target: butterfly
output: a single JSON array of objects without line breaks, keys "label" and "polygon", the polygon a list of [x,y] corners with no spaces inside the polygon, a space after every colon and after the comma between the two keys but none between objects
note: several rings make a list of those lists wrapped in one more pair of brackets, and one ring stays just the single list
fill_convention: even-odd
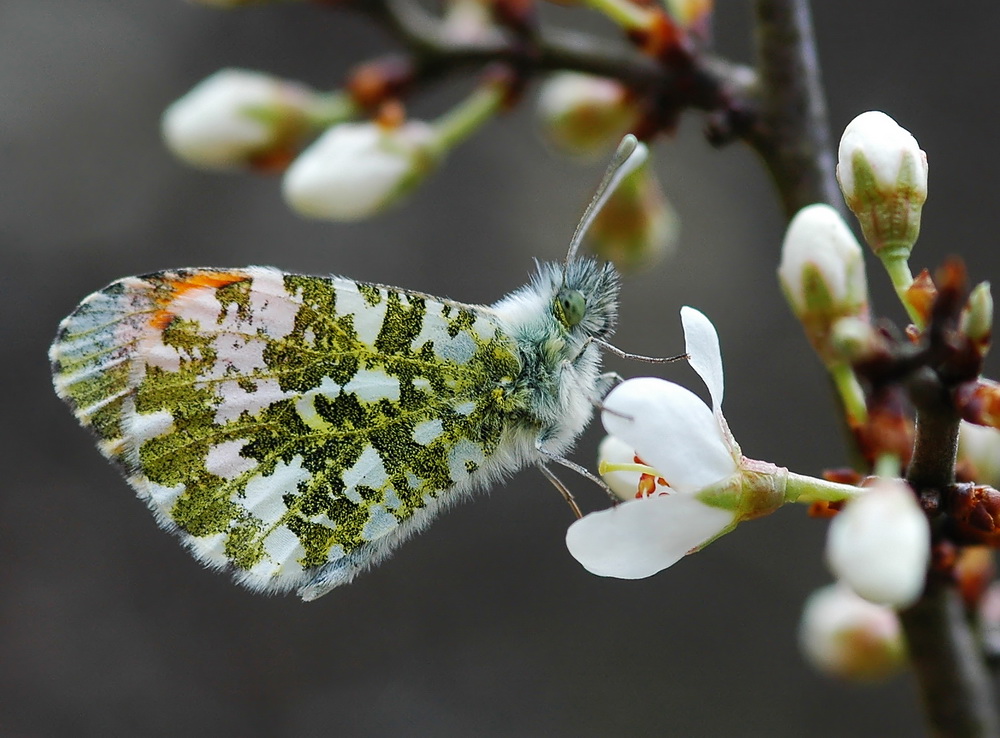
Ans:
[{"label": "butterfly", "polygon": [[209,567],[231,570],[239,584],[270,594],[295,589],[304,600],[315,599],[380,561],[449,504],[526,466],[537,465],[560,487],[545,463],[553,461],[581,470],[563,457],[590,420],[593,408],[614,380],[602,373],[600,349],[616,323],[619,278],[613,266],[575,255],[584,231],[616,184],[645,160],[646,148],[628,136],[579,225],[565,262],[541,264],[530,283],[489,306],[465,304],[408,290],[344,278],[291,274],[269,267],[180,269],[124,278],[89,296],[61,324],[50,352],[55,389],[165,529],[176,532],[195,557]]}]

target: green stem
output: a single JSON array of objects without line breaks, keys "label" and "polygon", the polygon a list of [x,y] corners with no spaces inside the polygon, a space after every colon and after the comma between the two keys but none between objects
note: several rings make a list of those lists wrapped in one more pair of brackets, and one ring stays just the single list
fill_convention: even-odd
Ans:
[{"label": "green stem", "polygon": [[307,119],[310,127],[318,131],[339,123],[358,117],[362,111],[350,95],[342,91],[337,91],[318,96],[318,99],[307,113]]},{"label": "green stem", "polygon": [[882,453],[876,458],[873,472],[875,476],[884,477],[895,478],[900,476],[902,469],[901,461],[898,455],[894,453]]},{"label": "green stem", "polygon": [[439,138],[440,145],[445,149],[451,149],[473,134],[495,115],[502,105],[507,91],[504,85],[493,82],[482,86],[461,103],[435,121],[434,126]]},{"label": "green stem", "polygon": [[794,502],[807,504],[819,501],[836,502],[853,499],[863,493],[863,489],[855,486],[833,482],[800,474],[789,472],[787,478],[784,496],[786,502]]},{"label": "green stem", "polygon": [[633,3],[629,0],[584,0],[587,5],[603,14],[627,31],[642,31],[649,30],[654,16],[648,10]]},{"label": "green stem", "polygon": [[851,366],[845,363],[840,362],[828,365],[828,370],[842,402],[849,425],[854,428],[867,422],[868,416],[866,402],[864,393]]},{"label": "green stem", "polygon": [[908,296],[907,291],[914,281],[906,258],[898,256],[887,256],[882,258],[882,262],[889,276],[895,290],[910,319],[917,327],[922,329],[925,325],[923,318],[917,311],[910,301]]}]

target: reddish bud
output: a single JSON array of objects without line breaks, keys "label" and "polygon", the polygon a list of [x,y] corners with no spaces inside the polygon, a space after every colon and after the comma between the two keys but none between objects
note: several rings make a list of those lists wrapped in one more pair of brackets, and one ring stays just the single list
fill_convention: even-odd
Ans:
[{"label": "reddish bud", "polygon": [[907,299],[913,307],[921,316],[926,324],[929,320],[932,308],[937,296],[937,290],[928,270],[923,269],[906,291]]},{"label": "reddish bud", "polygon": [[399,56],[388,56],[365,63],[354,68],[350,73],[345,87],[357,103],[365,109],[376,110],[388,99],[399,97],[413,81],[415,74],[414,66],[409,59]]},{"label": "reddish bud", "polygon": [[955,404],[963,419],[975,424],[1000,428],[1000,383],[980,378],[974,381],[967,382],[957,387],[954,393]]},{"label": "reddish bud", "polygon": [[962,549],[959,553],[954,568],[954,572],[960,593],[966,606],[970,610],[974,609],[981,600],[987,588],[994,577],[996,570],[993,553],[990,548],[983,546],[970,546]]}]

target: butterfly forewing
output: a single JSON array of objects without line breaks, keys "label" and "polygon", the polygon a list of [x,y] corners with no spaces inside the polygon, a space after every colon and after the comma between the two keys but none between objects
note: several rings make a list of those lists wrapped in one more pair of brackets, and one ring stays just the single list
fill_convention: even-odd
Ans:
[{"label": "butterfly forewing", "polygon": [[102,452],[116,462],[165,527],[178,530],[198,558],[213,566],[234,566],[244,584],[273,592],[304,585],[322,570],[326,588],[347,580],[432,512],[444,492],[465,489],[496,449],[512,415],[521,411],[512,387],[520,369],[516,348],[490,309],[458,304],[411,292],[344,279],[293,275],[253,266],[243,270],[181,270],[123,279],[86,299],[62,324],[51,354],[57,392],[96,435]]}]

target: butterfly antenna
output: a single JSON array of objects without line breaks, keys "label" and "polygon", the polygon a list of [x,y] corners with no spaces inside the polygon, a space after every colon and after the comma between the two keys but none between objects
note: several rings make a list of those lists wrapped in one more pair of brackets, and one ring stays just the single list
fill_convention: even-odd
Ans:
[{"label": "butterfly antenna", "polygon": [[648,148],[632,134],[627,134],[621,141],[607,170],[593,198],[588,205],[572,237],[567,254],[565,263],[567,267],[575,259],[581,243],[593,221],[607,201],[622,181],[644,163],[648,157]]}]

